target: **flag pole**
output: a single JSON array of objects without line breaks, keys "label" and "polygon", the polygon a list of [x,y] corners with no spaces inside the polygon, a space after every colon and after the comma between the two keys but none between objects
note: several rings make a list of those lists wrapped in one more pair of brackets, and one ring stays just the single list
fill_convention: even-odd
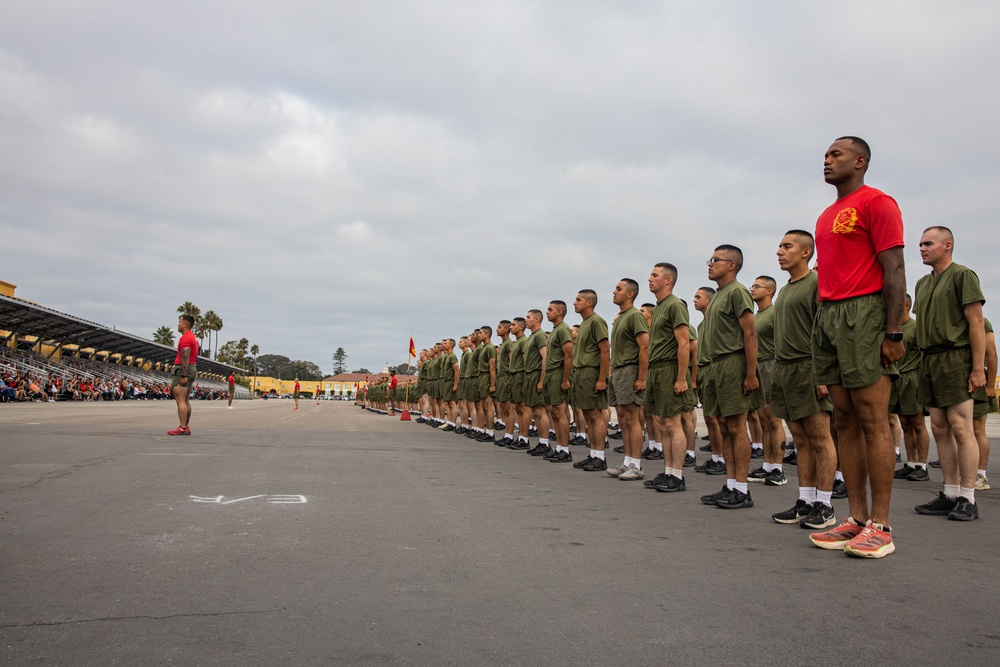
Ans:
[{"label": "flag pole", "polygon": [[407,381],[404,392],[405,394],[404,403],[404,407],[401,412],[400,421],[411,421],[411,417],[408,408],[409,402],[408,397],[410,366],[410,360],[412,355],[413,345],[412,333],[410,339],[410,344],[407,351]]}]

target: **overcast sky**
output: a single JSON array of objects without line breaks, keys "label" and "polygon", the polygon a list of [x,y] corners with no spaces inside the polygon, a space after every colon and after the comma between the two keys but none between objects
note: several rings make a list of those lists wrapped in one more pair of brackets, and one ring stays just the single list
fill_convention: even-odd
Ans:
[{"label": "overcast sky", "polygon": [[598,312],[611,319],[611,290],[621,276],[638,279],[646,302],[645,279],[655,262],[672,261],[680,270],[677,293],[688,299],[707,280],[705,262],[719,243],[734,243],[745,250],[744,285],[763,272],[784,281],[773,254],[785,229],[813,226],[835,194],[822,178],[822,154],[834,138],[848,133],[865,137],[874,149],[867,182],[896,198],[905,218],[908,289],[927,271],[916,252],[920,231],[931,223],[952,226],[957,236],[956,260],[977,270],[987,296],[986,315],[998,319],[997,208],[1000,3],[983,1],[779,2],[737,0],[623,3],[543,0],[371,2],[213,0],[163,2],[7,0],[0,21],[0,279],[17,284],[19,297],[149,338],[159,325],[176,325],[176,306],[187,300],[224,318],[220,341],[245,337],[267,352],[315,362],[328,373],[335,348],[345,348],[350,369],[404,363],[410,334],[419,348],[575,295],[583,287],[599,291]]}]

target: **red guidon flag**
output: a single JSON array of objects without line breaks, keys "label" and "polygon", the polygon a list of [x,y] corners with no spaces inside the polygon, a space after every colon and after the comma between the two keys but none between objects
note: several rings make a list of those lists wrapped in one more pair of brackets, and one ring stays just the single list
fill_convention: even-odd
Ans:
[{"label": "red guidon flag", "polygon": [[411,337],[409,341],[409,356],[415,358],[416,354],[414,342],[413,338]]}]

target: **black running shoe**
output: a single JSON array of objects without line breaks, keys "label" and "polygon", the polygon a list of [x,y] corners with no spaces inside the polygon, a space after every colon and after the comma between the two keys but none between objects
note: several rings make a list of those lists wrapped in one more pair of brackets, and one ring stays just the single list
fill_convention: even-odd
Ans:
[{"label": "black running shoe", "polygon": [[764,481],[766,486],[782,486],[787,484],[787,479],[782,470],[774,469],[768,473]]},{"label": "black running shoe", "polygon": [[530,443],[524,440],[517,439],[507,446],[509,449],[521,451],[528,450],[531,448]]},{"label": "black running shoe", "polygon": [[589,455],[585,458],[572,464],[574,468],[582,468],[590,463],[595,458]]},{"label": "black running shoe", "polygon": [[783,459],[782,463],[788,465],[797,465],[797,453],[793,450],[786,455]]},{"label": "black running shoe", "polygon": [[613,433],[608,436],[611,439],[621,440],[623,439],[623,435],[621,431],[620,430]]},{"label": "black running shoe", "polygon": [[896,452],[895,456],[895,460],[897,463],[901,462],[901,454],[898,452]]},{"label": "black running shoe", "polygon": [[613,448],[613,452],[624,454],[625,452],[625,448],[622,444],[622,446],[617,446]]},{"label": "black running shoe", "polygon": [[705,471],[704,472],[709,475],[726,475],[726,466],[724,461],[713,461],[709,460],[706,465]]},{"label": "black running shoe", "polygon": [[715,494],[704,495],[700,497],[700,501],[704,504],[713,506],[716,505],[716,501],[722,498],[729,497],[732,492],[726,485],[723,485],[722,489],[714,493]]},{"label": "black running shoe", "polygon": [[894,479],[904,479],[908,477],[917,468],[911,467],[908,463],[899,468],[894,471]]},{"label": "black running shoe", "polygon": [[699,446],[699,451],[706,452],[710,452],[711,450],[711,444],[707,444],[700,447]]},{"label": "black running shoe", "polygon": [[440,429],[444,432],[452,432],[456,431],[456,427],[450,424],[443,429]]},{"label": "black running shoe", "polygon": [[927,464],[931,467],[938,468],[942,467],[939,460],[934,460],[936,461],[932,461]]},{"label": "black running shoe", "polygon": [[914,507],[915,511],[920,514],[927,515],[948,516],[956,507],[959,501],[950,499],[941,491],[935,499],[927,503]]},{"label": "black running shoe", "polygon": [[793,507],[786,511],[777,513],[772,515],[772,520],[777,523],[789,525],[798,523],[809,515],[812,509],[812,505],[806,501],[800,498]]},{"label": "black running shoe", "polygon": [[762,483],[767,479],[768,473],[762,466],[758,468],[753,470],[748,473],[748,482],[757,482]]},{"label": "black running shoe", "polygon": [[728,509],[749,508],[753,507],[753,500],[749,493],[745,493],[737,489],[733,489],[729,496],[720,498],[716,502],[717,506],[724,509]]},{"label": "black running shoe", "polygon": [[913,472],[905,478],[909,481],[929,481],[929,474],[926,468],[915,468]]},{"label": "black running shoe", "polygon": [[705,473],[707,468],[712,461],[710,458],[703,463],[695,466],[694,471],[700,473]]},{"label": "black running shoe", "polygon": [[752,448],[751,453],[751,459],[763,459],[764,455],[764,451],[763,448]]},{"label": "black running shoe", "polygon": [[662,449],[654,449],[650,450],[650,454],[645,458],[648,460],[664,460],[664,455]]},{"label": "black running shoe", "polygon": [[477,442],[488,443],[492,443],[495,438],[484,431],[475,438]]},{"label": "black running shoe", "polygon": [[542,456],[542,460],[550,460],[557,457],[559,453],[556,448],[551,448],[551,451]]},{"label": "black running shoe", "polygon": [[592,457],[590,462],[583,466],[582,469],[585,471],[602,471],[607,470],[606,460],[596,457]]},{"label": "black running shoe", "polygon": [[557,452],[556,456],[546,459],[551,463],[567,463],[572,462],[572,454],[568,451],[564,452]]},{"label": "black running shoe", "polygon": [[505,437],[498,440],[494,440],[494,444],[499,447],[506,447],[513,442],[512,438]]},{"label": "black running shoe", "polygon": [[684,478],[679,478],[674,475],[668,475],[664,481],[654,487],[656,491],[668,493],[686,491],[686,484]]},{"label": "black running shoe", "polygon": [[968,500],[964,497],[959,497],[953,510],[947,516],[948,520],[965,521],[971,521],[979,518],[979,513],[977,504]]},{"label": "black running shoe", "polygon": [[529,451],[529,455],[536,457],[543,457],[550,454],[556,450],[547,445],[537,447],[533,450]]},{"label": "black running shoe", "polygon": [[683,467],[687,468],[690,467],[694,467],[696,464],[696,459],[694,455],[689,454],[685,454],[685,457]]},{"label": "black running shoe", "polygon": [[657,485],[664,482],[668,476],[665,472],[661,472],[652,479],[648,479],[643,481],[643,485],[647,488],[653,488]]},{"label": "black running shoe", "polygon": [[836,518],[835,513],[832,507],[822,502],[818,501],[813,504],[809,514],[799,522],[799,526],[805,529],[818,530],[836,525]]},{"label": "black running shoe", "polygon": [[529,429],[528,436],[531,437],[538,437],[538,432],[536,428],[534,427],[530,427]]},{"label": "black running shoe", "polygon": [[839,480],[835,479],[832,490],[832,499],[841,499],[846,498],[848,494],[846,482],[843,480]]}]

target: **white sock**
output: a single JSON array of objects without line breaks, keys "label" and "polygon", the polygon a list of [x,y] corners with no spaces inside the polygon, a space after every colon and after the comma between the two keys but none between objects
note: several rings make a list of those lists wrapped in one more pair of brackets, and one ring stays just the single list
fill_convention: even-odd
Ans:
[{"label": "white sock", "polygon": [[832,491],[824,491],[816,490],[816,501],[821,502],[830,507],[832,507]]},{"label": "white sock", "polygon": [[914,463],[914,468],[919,469],[926,469],[926,463]]},{"label": "white sock", "polygon": [[494,430],[492,429],[487,429],[485,433],[491,437],[494,437]]},{"label": "white sock", "polygon": [[898,455],[899,455],[900,451],[900,449],[897,445],[897,447],[895,447],[895,454]]},{"label": "white sock", "polygon": [[623,465],[627,468],[631,463],[633,459],[629,456],[625,456],[623,462],[622,466]]},{"label": "white sock", "polygon": [[711,457],[713,462],[724,462],[724,461],[723,457],[719,456],[713,454]]},{"label": "white sock", "polygon": [[451,421],[449,421],[446,423],[450,426],[454,427],[455,425],[455,423]]},{"label": "white sock", "polygon": [[542,445],[548,445],[548,439],[546,438],[539,438],[539,444]]},{"label": "white sock", "polygon": [[[984,469],[980,469],[982,470],[977,470],[977,474],[985,478],[987,476],[986,474],[986,470]],[[917,465],[921,465],[923,464],[919,464]]]},{"label": "white sock", "polygon": [[568,453],[570,451],[568,447],[560,446],[558,444],[556,448],[557,452],[566,452]]},{"label": "white sock", "polygon": [[803,487],[799,486],[799,493],[800,499],[810,504],[811,505],[816,501],[817,497],[817,487]]},{"label": "white sock", "polygon": [[641,470],[641,459],[632,459],[632,465]]},{"label": "white sock", "polygon": [[770,472],[776,468],[777,467],[776,465],[771,463],[765,462],[762,466],[765,472]]},{"label": "white sock", "polygon": [[605,460],[605,453],[602,449],[601,451],[595,450],[591,450],[591,456],[598,459]]},{"label": "white sock", "polygon": [[734,481],[734,490],[738,490],[745,494],[748,493],[748,482],[738,482]]},{"label": "white sock", "polygon": [[583,441],[587,442],[588,441],[588,437],[586,433],[581,433],[583,434],[578,433],[579,437],[581,437]]},{"label": "white sock", "polygon": [[762,449],[763,447],[763,443],[757,442],[752,442],[751,445],[752,445],[752,449]]},{"label": "white sock", "polygon": [[957,484],[944,484],[944,488],[943,491],[946,497],[953,500],[957,499],[957,498],[961,492],[960,486]]},{"label": "white sock", "polygon": [[971,503],[975,503],[975,488],[970,488],[960,487],[960,496],[966,498]]},{"label": "white sock", "polygon": [[686,455],[691,457],[695,457],[695,451],[693,450],[686,450]]},{"label": "white sock", "polygon": [[523,436],[519,436],[519,441],[524,441],[522,442],[528,443],[529,441],[527,437]]},{"label": "white sock", "polygon": [[731,479],[727,478],[726,483],[727,488],[731,490],[736,487],[733,487],[736,483],[735,479]]},{"label": "white sock", "polygon": [[835,474],[835,480],[840,481],[845,481],[842,472],[838,469]]},{"label": "white sock", "polygon": [[649,449],[656,451],[662,451],[662,445],[659,441],[649,440]]}]

